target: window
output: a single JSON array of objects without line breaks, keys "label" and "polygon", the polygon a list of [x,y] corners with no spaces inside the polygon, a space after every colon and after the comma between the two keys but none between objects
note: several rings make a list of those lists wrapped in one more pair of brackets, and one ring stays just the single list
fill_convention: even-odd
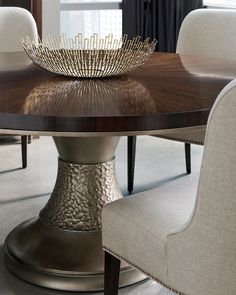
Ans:
[{"label": "window", "polygon": [[122,35],[122,13],[121,4],[122,0],[61,0],[61,25],[60,27],[61,33],[65,33],[69,36],[73,37],[79,33],[83,33],[85,37],[87,37],[95,33],[96,33],[101,37],[108,35],[111,33],[117,38],[120,38]]},{"label": "window", "polygon": [[217,6],[235,7],[236,7],[236,0],[205,0],[204,3],[204,4],[208,5]]}]

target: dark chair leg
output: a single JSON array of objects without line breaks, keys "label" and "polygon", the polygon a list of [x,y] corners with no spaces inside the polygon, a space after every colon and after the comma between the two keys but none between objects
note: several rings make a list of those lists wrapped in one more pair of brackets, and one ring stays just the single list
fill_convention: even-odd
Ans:
[{"label": "dark chair leg", "polygon": [[31,144],[32,139],[31,135],[28,135],[28,144]]},{"label": "dark chair leg", "polygon": [[104,295],[118,295],[119,282],[120,266],[121,261],[109,253],[107,252],[105,252],[105,271],[104,290]]},{"label": "dark chair leg", "polygon": [[23,169],[27,167],[27,136],[21,136],[21,143],[22,159],[22,167]]},{"label": "dark chair leg", "polygon": [[136,147],[136,143],[137,137],[135,136],[128,136],[128,174],[128,189],[129,193],[132,193],[134,184],[134,175],[135,165]]},{"label": "dark chair leg", "polygon": [[185,143],[185,154],[186,166],[186,170],[187,174],[191,174],[191,144],[187,143]]}]

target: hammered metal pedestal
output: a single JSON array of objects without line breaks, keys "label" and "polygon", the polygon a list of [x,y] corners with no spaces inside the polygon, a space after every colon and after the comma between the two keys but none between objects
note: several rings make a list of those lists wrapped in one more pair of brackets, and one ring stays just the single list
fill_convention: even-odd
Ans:
[{"label": "hammered metal pedestal", "polygon": [[[46,206],[40,213],[39,218],[34,218],[24,222],[13,230],[8,236],[5,243],[5,260],[8,268],[20,278],[37,285],[58,290],[75,291],[92,291],[103,290],[104,261],[101,238],[101,212],[103,205],[122,197],[116,181],[114,162],[114,154],[119,138],[112,137],[108,138],[54,138],[59,154],[58,175],[54,190]],[[142,274],[124,263],[121,268],[120,287],[136,283],[147,278]]]}]

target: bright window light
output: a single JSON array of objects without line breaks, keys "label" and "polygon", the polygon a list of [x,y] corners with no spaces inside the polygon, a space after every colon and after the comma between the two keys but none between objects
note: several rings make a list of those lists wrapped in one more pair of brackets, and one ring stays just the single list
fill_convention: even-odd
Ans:
[{"label": "bright window light", "polygon": [[206,5],[222,6],[231,7],[236,7],[236,0],[205,0],[204,3]]},{"label": "bright window light", "polygon": [[106,2],[110,3],[109,2],[121,3],[123,1],[121,0],[61,0],[61,3],[97,3],[101,2],[100,3]]},{"label": "bright window light", "polygon": [[122,0],[61,0],[61,34],[66,33],[68,36],[73,37],[79,33],[83,33],[85,37],[91,36],[92,34],[97,33],[101,37],[108,36],[111,32],[115,38],[120,38],[122,35],[122,10],[120,7]]}]

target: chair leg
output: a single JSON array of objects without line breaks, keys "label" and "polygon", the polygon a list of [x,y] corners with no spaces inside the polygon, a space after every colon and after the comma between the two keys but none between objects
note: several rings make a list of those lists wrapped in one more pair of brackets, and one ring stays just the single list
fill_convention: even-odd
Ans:
[{"label": "chair leg", "polygon": [[187,143],[185,143],[185,156],[186,166],[186,170],[187,174],[191,174],[191,144]]},{"label": "chair leg", "polygon": [[132,193],[134,185],[134,175],[135,165],[136,149],[136,145],[137,137],[135,136],[128,136],[128,174],[128,189],[129,193]]},{"label": "chair leg", "polygon": [[21,143],[22,159],[22,167],[23,169],[27,167],[27,136],[21,136]]},{"label": "chair leg", "polygon": [[31,144],[32,139],[31,135],[28,135],[28,144]]},{"label": "chair leg", "polygon": [[120,266],[121,261],[109,253],[107,252],[105,252],[105,271],[104,290],[104,295],[118,295],[119,282]]}]

